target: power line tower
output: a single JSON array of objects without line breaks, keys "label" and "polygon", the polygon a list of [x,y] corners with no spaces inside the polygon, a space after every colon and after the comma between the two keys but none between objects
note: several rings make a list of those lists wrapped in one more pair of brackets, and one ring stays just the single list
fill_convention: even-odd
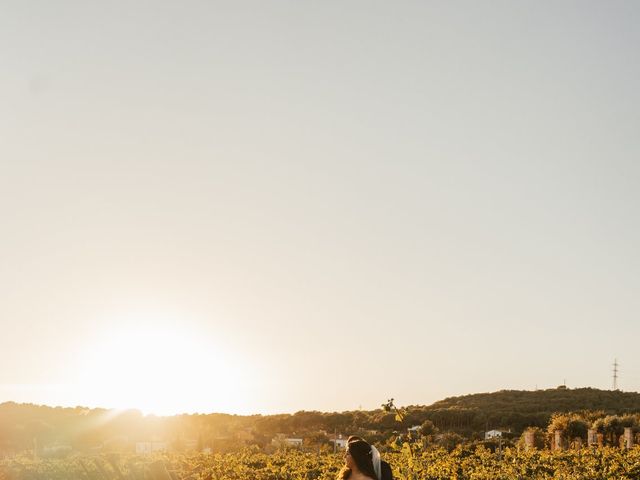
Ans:
[{"label": "power line tower", "polygon": [[618,370],[619,364],[617,363],[617,359],[614,359],[613,370],[613,390],[616,391],[618,390],[618,386],[617,382],[618,378]]}]

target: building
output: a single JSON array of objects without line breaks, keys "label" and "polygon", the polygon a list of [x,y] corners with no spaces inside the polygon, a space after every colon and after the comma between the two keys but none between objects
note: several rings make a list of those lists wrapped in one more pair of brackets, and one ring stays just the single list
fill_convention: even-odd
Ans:
[{"label": "building", "polygon": [[330,439],[330,442],[334,443],[337,450],[338,449],[342,449],[346,448],[347,443],[347,439],[342,436],[343,435],[338,435],[338,437]]},{"label": "building", "polygon": [[277,434],[272,440],[272,445],[273,445],[279,448],[282,447],[302,447],[303,443],[303,438],[298,438],[286,437],[282,434]]},{"label": "building", "polygon": [[484,439],[487,440],[499,438],[502,438],[503,434],[503,432],[498,430],[491,430],[486,432],[485,431]]},{"label": "building", "polygon": [[286,445],[296,447],[302,447],[303,443],[303,439],[301,438],[285,438],[284,440]]}]

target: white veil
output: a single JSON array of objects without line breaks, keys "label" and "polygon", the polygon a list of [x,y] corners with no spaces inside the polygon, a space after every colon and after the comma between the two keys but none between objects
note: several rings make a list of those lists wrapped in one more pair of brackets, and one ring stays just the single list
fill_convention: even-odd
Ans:
[{"label": "white veil", "polygon": [[371,449],[372,461],[377,480],[381,480],[381,459],[380,454],[376,447],[372,445],[371,444]]}]

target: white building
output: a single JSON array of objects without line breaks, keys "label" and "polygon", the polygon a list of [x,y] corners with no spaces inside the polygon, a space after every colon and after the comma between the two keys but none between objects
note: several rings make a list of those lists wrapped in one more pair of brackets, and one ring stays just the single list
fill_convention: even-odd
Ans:
[{"label": "white building", "polygon": [[301,447],[303,443],[303,439],[301,438],[285,438],[284,440],[287,445],[297,447]]},{"label": "white building", "polygon": [[336,448],[343,449],[346,447],[348,440],[341,435],[340,435],[336,438],[330,439],[330,442],[334,443],[336,447]]},{"label": "white building", "polygon": [[303,438],[288,438],[283,434],[277,434],[272,440],[272,444],[277,447],[280,448],[285,446],[302,447],[303,442]]},{"label": "white building", "polygon": [[491,439],[500,438],[503,436],[503,432],[498,430],[491,430],[486,432],[485,433],[484,437],[486,441],[487,440]]}]

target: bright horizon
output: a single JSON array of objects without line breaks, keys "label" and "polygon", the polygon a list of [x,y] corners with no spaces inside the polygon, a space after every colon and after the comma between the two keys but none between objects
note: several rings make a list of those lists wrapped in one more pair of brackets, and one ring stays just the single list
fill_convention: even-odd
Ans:
[{"label": "bright horizon", "polygon": [[0,400],[55,405],[139,409],[144,412],[263,413],[373,409],[392,396],[399,405],[428,404],[446,397],[481,392],[554,388],[558,385],[611,389],[614,358],[620,363],[618,386],[625,391],[640,391],[640,359],[634,354],[640,331],[640,202],[639,91],[640,4],[636,2],[399,2],[188,2],[33,3],[9,0],[0,6],[0,234]]},{"label": "bright horizon", "polygon": [[[52,405],[34,402],[21,402],[13,400],[6,400],[0,403],[11,402],[21,405],[29,405],[31,404],[42,407],[57,408],[84,408],[94,410],[103,410],[118,413],[126,411],[138,411],[144,416],[150,416],[165,417],[185,415],[201,415],[216,414],[245,416],[262,415],[262,416],[294,414],[303,411],[318,411],[322,413],[339,413],[351,411],[373,411],[381,409],[381,405],[371,407],[367,409],[363,408],[358,408],[347,410],[304,410],[257,412],[202,411],[198,410],[184,411],[180,411],[146,410],[132,406],[109,407],[104,405]],[[429,406],[436,402],[425,403],[427,404],[397,405],[400,407],[419,406]],[[497,392],[474,392],[468,394],[485,394],[498,393]],[[576,387],[572,389],[592,388],[594,387]],[[552,390],[557,389],[557,387],[551,387],[547,390]],[[640,393],[640,392],[624,392],[627,393]],[[514,391],[526,391],[524,390],[511,390]],[[445,397],[437,400],[445,400]],[[454,395],[453,397],[458,397],[458,395]]]}]

